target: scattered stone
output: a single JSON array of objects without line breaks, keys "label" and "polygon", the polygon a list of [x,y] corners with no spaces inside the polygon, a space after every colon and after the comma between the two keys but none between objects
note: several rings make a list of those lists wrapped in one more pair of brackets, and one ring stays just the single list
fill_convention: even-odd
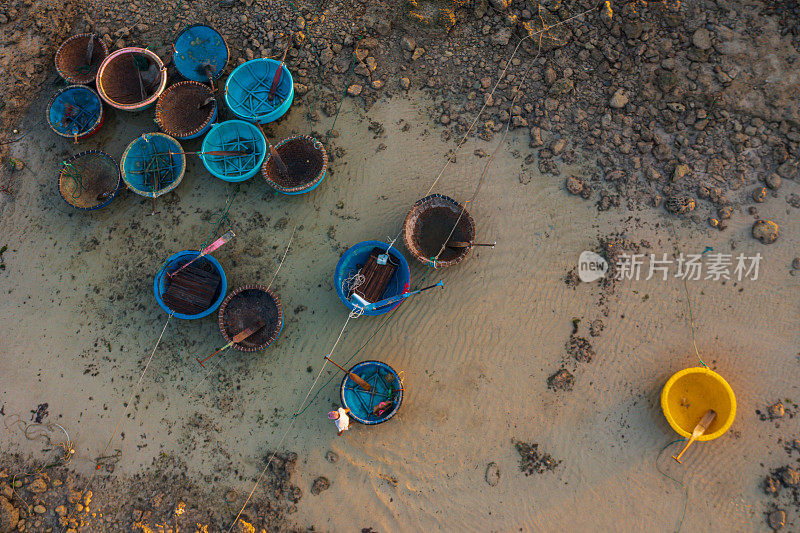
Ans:
[{"label": "scattered stone", "polygon": [[752,194],[752,197],[755,202],[760,203],[764,202],[767,196],[768,192],[767,188],[763,187],[759,187],[754,190]]},{"label": "scattered stone", "polygon": [[410,52],[414,52],[416,45],[415,40],[410,36],[406,35],[401,38],[401,47],[402,49]]},{"label": "scattered stone", "polygon": [[781,481],[784,486],[791,487],[796,487],[800,482],[800,472],[790,467],[786,467],[781,471],[780,476]]},{"label": "scattered stone", "polygon": [[555,470],[561,462],[553,458],[550,454],[539,452],[537,443],[527,443],[520,441],[511,440],[520,455],[520,470],[529,476],[534,473],[542,473]]},{"label": "scattered stone", "polygon": [[617,89],[609,101],[609,104],[612,108],[619,109],[623,108],[629,101],[628,97],[622,89]]},{"label": "scattered stone", "polygon": [[769,513],[768,518],[768,523],[771,528],[775,531],[779,530],[785,525],[786,521],[786,514],[784,510],[777,509]]},{"label": "scattered stone", "polygon": [[587,339],[572,334],[566,344],[566,352],[573,357],[579,362],[589,363],[595,355],[593,348]]},{"label": "scattered stone", "polygon": [[0,496],[0,532],[9,532],[18,526],[19,519],[19,510],[14,507],[5,497]]},{"label": "scattered stone", "polygon": [[567,176],[565,184],[566,188],[571,194],[575,195],[579,195],[582,191],[584,187],[584,182],[579,178],[575,176]]},{"label": "scattered stone", "polygon": [[555,390],[569,391],[573,389],[575,380],[573,375],[567,370],[562,368],[548,378],[547,381],[548,388]]},{"label": "scattered stone", "polygon": [[596,319],[590,323],[590,336],[595,337],[600,335],[604,329],[604,322],[600,319]]},{"label": "scattered stone", "polygon": [[331,463],[336,463],[338,460],[338,455],[336,452],[332,451],[328,451],[326,454],[326,460]]},{"label": "scattered stone", "polygon": [[692,42],[694,46],[701,50],[708,50],[712,47],[711,40],[711,34],[707,29],[703,28],[698,28],[692,36]]},{"label": "scattered stone", "polygon": [[775,242],[779,236],[779,228],[776,223],[768,220],[757,220],[752,227],[752,235],[762,243],[765,244],[770,244]]},{"label": "scattered stone", "polygon": [[40,478],[35,478],[26,488],[31,492],[37,494],[43,493],[47,491],[47,485],[44,480]]},{"label": "scattered stone", "polygon": [[320,476],[314,480],[311,490],[312,495],[318,495],[322,492],[330,487],[330,483],[328,479],[324,477]]},{"label": "scattered stone", "polygon": [[353,84],[348,87],[347,92],[349,96],[357,97],[361,94],[363,89],[362,85],[358,84]]},{"label": "scattered stone", "polygon": [[243,519],[239,518],[234,525],[232,529],[232,533],[255,533],[256,531],[254,526]]},{"label": "scattered stone", "polygon": [[685,164],[677,164],[673,172],[671,181],[673,182],[677,181],[687,175],[690,171],[690,167]]},{"label": "scattered stone", "polygon": [[763,489],[766,494],[771,495],[777,494],[780,489],[780,484],[778,480],[772,476],[767,476],[764,481],[764,485]]},{"label": "scattered stone", "polygon": [[487,466],[485,472],[485,480],[488,485],[494,487],[499,483],[500,475],[500,470],[498,465],[494,462],[490,462]]},{"label": "scattered stone", "polygon": [[39,504],[38,504],[33,507],[34,512],[38,514],[43,514],[47,511],[45,507],[43,505]]},{"label": "scattered stone", "polygon": [[696,205],[694,198],[684,195],[675,195],[677,196],[672,196],[666,199],[665,204],[666,211],[676,214],[685,214],[694,210]]},{"label": "scattered stone", "polygon": [[[800,257],[795,257],[792,261],[791,265],[793,269],[800,269]],[[800,450],[800,446],[797,446],[797,449]],[[796,442],[800,443],[796,438],[795,441]]]},{"label": "scattered stone", "polygon": [[785,414],[785,407],[780,401],[774,404],[769,406],[768,411],[769,417],[773,419],[782,418]]},{"label": "scattered stone", "polygon": [[765,178],[765,182],[768,187],[773,190],[779,189],[781,185],[781,178],[778,174],[774,173],[769,175]]},{"label": "scattered stone", "polygon": [[400,85],[402,89],[407,90],[410,88],[410,79],[406,77],[402,77],[401,79],[400,77]]}]

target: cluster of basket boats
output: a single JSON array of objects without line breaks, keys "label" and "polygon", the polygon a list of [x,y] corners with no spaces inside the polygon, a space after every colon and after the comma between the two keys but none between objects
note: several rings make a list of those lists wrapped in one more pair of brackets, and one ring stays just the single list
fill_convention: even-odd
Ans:
[{"label": "cluster of basket boats", "polygon": [[[144,133],[130,142],[118,163],[111,155],[99,150],[85,150],[66,160],[59,173],[59,190],[65,201],[77,209],[97,210],[111,203],[123,186],[141,196],[156,198],[178,187],[186,170],[186,154],[179,141],[204,137],[199,155],[210,175],[229,182],[245,181],[258,173],[279,193],[291,195],[306,193],[318,187],[327,173],[327,154],[322,143],[309,135],[297,135],[281,141],[272,150],[260,126],[282,117],[292,105],[294,89],[291,73],[283,62],[265,57],[244,62],[229,74],[219,100],[213,83],[224,74],[229,54],[224,38],[215,29],[205,25],[191,25],[179,33],[173,45],[173,63],[184,80],[169,83],[163,59],[147,48],[129,47],[110,52],[100,38],[92,34],[75,35],[63,43],[56,55],[56,69],[69,85],[54,94],[47,108],[47,120],[55,133],[76,143],[98,132],[104,121],[104,105],[120,111],[139,112],[155,107],[155,120],[162,132]],[[285,325],[280,299],[271,289],[260,285],[246,285],[229,292],[224,268],[217,259],[198,250],[183,250],[168,258],[154,278],[154,295],[159,306],[172,316],[189,320],[203,318],[217,311],[220,331],[231,347],[244,352],[263,350],[275,341]],[[389,243],[369,240],[355,244],[344,253],[334,268],[334,283],[340,300],[351,310],[364,315],[380,315],[396,309],[411,287],[411,270],[403,254]],[[457,264],[469,255],[476,230],[472,217],[458,202],[444,195],[432,194],[415,203],[405,219],[402,238],[408,251],[422,263],[439,268]],[[359,385],[346,373],[341,386],[341,399],[356,421],[366,424],[378,424],[394,416],[403,400],[402,376],[382,361],[363,361],[349,370],[363,379]],[[222,101],[235,118],[219,122]],[[444,247],[448,239],[462,243],[462,247]]]}]

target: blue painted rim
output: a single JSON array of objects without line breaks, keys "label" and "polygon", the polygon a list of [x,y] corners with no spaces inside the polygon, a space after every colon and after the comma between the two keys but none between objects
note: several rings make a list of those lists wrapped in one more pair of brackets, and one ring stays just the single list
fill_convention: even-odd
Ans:
[{"label": "blue painted rim", "polygon": [[[259,88],[268,90],[275,72],[280,63],[276,60],[267,58],[260,58],[247,61],[234,69],[226,81],[224,93],[226,104],[233,114],[244,120],[265,124],[276,120],[283,116],[291,106],[294,94],[293,78],[285,63],[282,67],[281,85],[288,79],[288,93],[281,104],[261,113],[254,115],[248,113],[241,102],[237,101],[231,90],[235,84],[237,89],[251,94],[255,88]],[[259,68],[261,64],[265,64],[265,79],[254,80],[253,68]]]},{"label": "blue painted rim", "polygon": [[[381,241],[371,240],[358,243],[346,250],[337,263],[334,273],[334,284],[340,300],[351,310],[356,310],[356,305],[350,301],[344,293],[342,286],[342,282],[350,272],[356,272],[355,263],[351,268],[349,264],[355,254],[364,253],[368,254],[375,246],[385,251],[389,248],[389,244]],[[400,263],[393,277],[400,276],[400,282],[404,284],[404,290],[395,294],[390,294],[385,297],[392,297],[407,292],[410,286],[410,269],[408,263],[404,257],[396,248],[392,247],[389,254]],[[388,306],[365,311],[363,315],[376,316],[384,314],[397,308],[403,301],[401,301]]]},{"label": "blue painted rim", "polygon": [[[393,394],[394,404],[390,412],[379,417],[368,413],[368,418],[357,415],[354,406],[360,412],[364,410],[365,405],[360,402],[357,408],[354,402],[347,403],[348,396],[354,400],[364,400],[369,398],[368,411],[380,402],[383,398],[362,389],[346,374],[343,378],[340,389],[340,398],[343,406],[350,409],[349,417],[362,424],[369,425],[375,425],[383,423],[389,420],[398,412],[404,397],[404,389],[401,383],[399,374],[387,364],[376,360],[369,360],[357,364],[348,370],[362,378],[371,370],[375,370],[376,374],[380,371],[393,375],[396,382],[401,384],[400,389]],[[374,382],[370,383],[369,377],[364,380],[373,386],[373,391],[378,391]],[[355,391],[347,395],[346,391]]]},{"label": "blue painted rim", "polygon": [[[219,43],[215,43],[208,51],[212,52],[212,59],[217,63],[212,77],[217,80],[223,73],[228,62],[230,54],[226,41],[219,31],[208,25],[198,23],[188,26],[182,30],[173,43],[173,60],[179,73],[187,79],[200,82],[207,82],[208,78],[201,69],[203,62],[198,58],[181,58],[181,52],[187,38],[189,38],[188,46],[191,47],[191,37],[200,38],[204,32],[208,36],[219,38]],[[193,30],[199,35],[192,35]]]},{"label": "blue painted rim", "polygon": [[210,261],[217,270],[221,277],[220,294],[216,301],[206,310],[198,314],[190,315],[174,312],[166,305],[161,296],[166,289],[165,277],[169,268],[176,264],[179,260],[195,258],[201,253],[195,250],[185,250],[174,254],[168,258],[156,275],[154,279],[153,289],[155,298],[159,306],[167,313],[173,313],[175,317],[187,320],[192,320],[205,317],[217,310],[226,296],[227,290],[227,279],[224,271],[220,263],[213,257],[209,255],[203,257]]},{"label": "blue painted rim", "polygon": [[[233,145],[227,145],[217,142],[225,129],[243,127],[253,134],[245,141],[253,141],[254,145],[259,151],[254,160],[253,168],[245,173],[235,176],[226,175],[217,169],[217,160],[221,156],[208,156],[203,153],[199,156],[207,170],[214,176],[224,181],[234,183],[246,181],[259,172],[267,151],[266,140],[261,130],[250,122],[242,120],[229,120],[213,125],[206,135],[203,141],[201,151],[226,150],[240,150],[242,141],[238,141]],[[248,156],[239,156],[235,159],[241,159]]]}]

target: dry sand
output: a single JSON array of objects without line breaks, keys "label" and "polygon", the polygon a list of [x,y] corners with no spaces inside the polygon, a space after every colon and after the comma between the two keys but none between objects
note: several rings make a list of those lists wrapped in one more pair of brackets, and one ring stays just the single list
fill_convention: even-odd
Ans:
[{"label": "dry sand", "polygon": [[[321,531],[373,531],[676,530],[684,503],[681,488],[655,470],[657,452],[677,436],[665,421],[658,403],[661,386],[674,371],[697,364],[691,345],[685,299],[679,281],[620,282],[604,302],[598,284],[567,285],[563,280],[582,250],[597,249],[598,237],[621,231],[634,241],[649,240],[653,254],[674,251],[666,216],[653,210],[604,212],[563,190],[563,177],[543,176],[523,162],[529,142],[524,135],[510,134],[491,167],[481,194],[469,209],[477,223],[479,240],[499,242],[495,250],[479,249],[457,267],[427,273],[426,283],[444,279],[446,287],[406,302],[353,362],[375,358],[405,372],[406,397],[397,417],[378,427],[357,426],[339,438],[324,413],[338,404],[339,377],[328,364],[319,384],[334,378],[297,420],[280,448],[301,456],[293,482],[305,493],[290,521]],[[16,178],[17,195],[2,197],[0,232],[8,246],[1,281],[0,401],[6,423],[48,402],[49,419],[67,428],[77,448],[71,467],[89,475],[133,392],[136,396],[110,448],[123,451],[113,475],[123,481],[165,454],[184,458],[188,476],[214,492],[218,499],[193,505],[221,506],[224,493],[238,491],[222,521],[227,527],[263,467],[263,457],[277,446],[348,315],[332,287],[333,267],[344,249],[361,240],[394,237],[412,203],[425,195],[454,142],[442,143],[426,112],[427,100],[413,95],[380,102],[366,114],[346,101],[328,152],[344,149],[330,165],[332,173],[314,193],[293,197],[274,194],[258,175],[242,185],[232,205],[229,225],[239,236],[214,254],[226,269],[230,290],[242,284],[270,282],[294,226],[298,228],[288,256],[273,286],[283,302],[286,322],[282,335],[269,349],[252,355],[228,350],[207,373],[193,359],[224,345],[214,315],[198,321],[171,320],[139,390],[135,385],[167,318],[152,296],[152,279],[164,258],[177,251],[197,248],[213,229],[208,219],[221,210],[234,187],[210,176],[195,157],[181,186],[158,202],[158,214],[150,216],[151,202],[124,191],[107,209],[91,213],[73,212],[57,194],[58,163],[80,149],[40,126],[11,152],[27,165]],[[727,379],[737,394],[740,410],[731,431],[714,442],[695,444],[681,467],[664,454],[662,468],[685,482],[689,496],[683,531],[764,531],[768,503],[759,486],[766,472],[787,462],[780,442],[797,436],[797,421],[761,422],[755,412],[780,399],[795,398],[799,380],[796,277],[790,276],[790,264],[798,249],[797,212],[780,199],[759,206],[762,215],[782,225],[779,242],[766,247],[750,237],[751,215],[737,210],[726,233],[686,224],[676,227],[683,252],[717,251],[764,255],[759,280],[739,282],[690,281],[699,350],[705,361]],[[491,154],[496,142],[469,141],[433,190],[462,200],[471,196],[486,159],[471,155],[477,147]],[[133,117],[108,110],[109,116],[99,135],[84,144],[120,156],[128,142],[141,132],[156,130],[149,112]],[[575,318],[580,318],[579,335],[589,338],[588,323],[602,318],[605,330],[591,341],[597,354],[591,363],[573,364],[564,350]],[[553,471],[525,477],[511,439],[533,442],[562,463]],[[362,317],[351,321],[334,354],[343,362],[370,336],[382,318]],[[0,433],[2,450],[42,456],[41,443],[27,441],[16,426]],[[274,139],[308,131],[304,109],[298,105],[271,131]],[[550,391],[545,380],[565,363],[576,377],[573,391]],[[313,496],[309,488],[318,475],[330,479],[331,489]],[[489,462],[499,465],[499,483],[492,487],[483,479]],[[580,173],[592,166],[592,154],[581,154],[577,165],[564,171]],[[367,128],[371,120],[384,124],[385,134],[378,138]],[[412,283],[420,283],[426,268],[412,264]],[[799,193],[797,183],[786,180],[779,194]],[[799,524],[797,510],[788,512],[790,530]],[[336,464],[325,460],[330,450],[339,455]]]}]

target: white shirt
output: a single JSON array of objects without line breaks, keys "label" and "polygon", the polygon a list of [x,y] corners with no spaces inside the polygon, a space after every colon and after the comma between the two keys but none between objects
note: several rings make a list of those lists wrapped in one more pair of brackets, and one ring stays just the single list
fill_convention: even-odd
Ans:
[{"label": "white shirt", "polygon": [[344,431],[349,429],[349,417],[346,412],[343,408],[338,408],[339,418],[333,421],[339,431]]}]

